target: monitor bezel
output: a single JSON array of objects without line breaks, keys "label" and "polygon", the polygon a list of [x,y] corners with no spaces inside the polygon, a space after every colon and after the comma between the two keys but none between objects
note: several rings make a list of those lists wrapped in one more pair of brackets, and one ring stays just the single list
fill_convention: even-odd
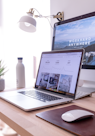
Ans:
[{"label": "monitor bezel", "polygon": [[[52,44],[52,49],[50,50],[55,50],[54,47],[55,34],[55,30],[56,26],[61,25],[66,23],[70,23],[71,22],[76,21],[87,18],[94,16],[95,16],[95,12],[90,12],[92,13],[89,13],[75,17],[62,21],[58,22],[57,21],[54,25],[53,33]],[[95,69],[95,65],[82,65],[82,69],[90,69],[94,70]],[[62,50],[62,48],[58,49],[61,50]],[[64,48],[63,50],[65,50]]]}]

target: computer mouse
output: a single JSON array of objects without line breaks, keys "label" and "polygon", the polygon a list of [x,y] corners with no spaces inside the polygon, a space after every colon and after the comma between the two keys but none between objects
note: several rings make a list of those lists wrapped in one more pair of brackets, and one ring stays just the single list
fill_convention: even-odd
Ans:
[{"label": "computer mouse", "polygon": [[78,120],[79,120],[93,116],[94,114],[90,112],[85,110],[75,109],[76,110],[71,110],[66,112],[62,114],[61,118],[65,121],[68,122],[72,122]]}]

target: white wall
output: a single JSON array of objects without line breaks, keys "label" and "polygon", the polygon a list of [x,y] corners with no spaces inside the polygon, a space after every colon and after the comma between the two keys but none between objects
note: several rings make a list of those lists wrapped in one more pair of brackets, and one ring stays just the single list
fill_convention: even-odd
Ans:
[{"label": "white wall", "polygon": [[[15,87],[16,85],[16,71],[17,57],[23,57],[23,62],[25,66],[26,81],[26,85],[27,87],[32,85],[33,73],[33,56],[36,56],[37,58],[37,62],[39,62],[39,59],[42,51],[45,51],[50,50],[50,26],[46,18],[35,19],[37,20],[37,31],[34,33],[28,33],[23,31],[18,28],[18,26],[17,22],[19,21],[20,17],[26,14],[26,12],[28,12],[30,8],[35,8],[43,15],[49,15],[50,13],[50,1],[38,0],[0,0],[0,5],[1,3],[2,5],[2,12],[0,8],[0,18],[2,14],[2,22],[1,21],[0,24],[2,23],[2,26],[0,28],[0,52],[0,59],[3,59],[5,64],[6,64],[8,71],[4,76],[6,84],[7,85]],[[38,15],[38,14],[36,11],[35,13]]]}]

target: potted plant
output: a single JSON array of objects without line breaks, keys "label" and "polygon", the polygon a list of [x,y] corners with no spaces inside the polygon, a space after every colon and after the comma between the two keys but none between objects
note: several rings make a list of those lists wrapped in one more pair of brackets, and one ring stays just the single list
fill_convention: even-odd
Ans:
[{"label": "potted plant", "polygon": [[5,70],[6,68],[3,64],[2,60],[0,60],[0,91],[3,91],[5,88],[5,81],[2,77],[2,75],[3,77],[6,72]]}]

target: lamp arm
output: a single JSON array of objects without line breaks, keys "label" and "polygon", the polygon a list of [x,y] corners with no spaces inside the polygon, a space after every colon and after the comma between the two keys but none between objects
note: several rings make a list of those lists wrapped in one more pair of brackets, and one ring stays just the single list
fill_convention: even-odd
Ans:
[{"label": "lamp arm", "polygon": [[[47,17],[51,18],[51,17],[59,19],[57,20],[59,21],[63,21],[64,20],[64,16],[63,12],[58,12],[57,15],[53,15],[45,16],[41,15],[37,9],[33,8],[32,7],[29,11],[29,12],[26,13],[31,13],[33,15],[31,16],[42,18],[49,18]],[[37,11],[39,15],[34,15],[34,10],[36,10]]]}]

